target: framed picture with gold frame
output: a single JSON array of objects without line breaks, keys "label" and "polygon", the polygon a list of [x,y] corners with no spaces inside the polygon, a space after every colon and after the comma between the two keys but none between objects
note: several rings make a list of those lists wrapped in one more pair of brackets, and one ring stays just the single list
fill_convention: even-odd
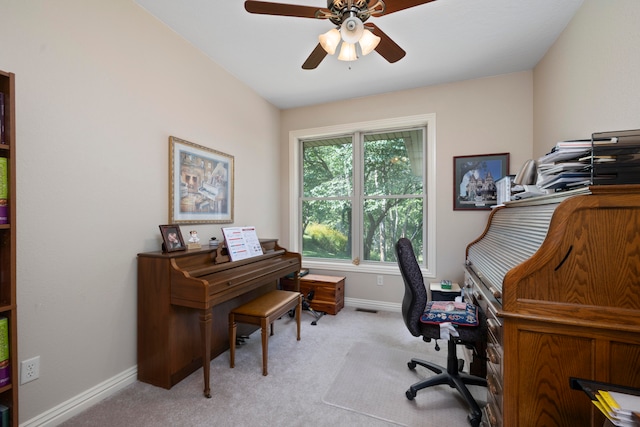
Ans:
[{"label": "framed picture with gold frame", "polygon": [[177,224],[233,223],[234,196],[234,157],[224,153],[171,136],[169,140],[169,222]]}]

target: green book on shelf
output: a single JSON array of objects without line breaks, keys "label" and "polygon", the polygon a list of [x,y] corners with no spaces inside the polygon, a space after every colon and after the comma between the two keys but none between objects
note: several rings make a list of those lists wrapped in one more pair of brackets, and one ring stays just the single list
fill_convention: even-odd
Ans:
[{"label": "green book on shelf", "polygon": [[7,317],[0,317],[0,387],[8,385],[11,381],[9,342],[9,323]]}]

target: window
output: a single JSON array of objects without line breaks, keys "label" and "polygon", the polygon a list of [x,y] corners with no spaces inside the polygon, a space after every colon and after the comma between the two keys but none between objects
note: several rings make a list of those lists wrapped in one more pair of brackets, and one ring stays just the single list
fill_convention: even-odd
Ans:
[{"label": "window", "polygon": [[418,259],[426,274],[433,273],[435,256],[432,249],[435,243],[434,229],[434,156],[435,116],[424,116],[311,130],[292,132],[290,141],[292,158],[297,159],[296,167],[292,168],[291,223],[292,249],[302,253],[305,266],[365,272],[396,272],[395,242],[404,235],[412,240]]}]

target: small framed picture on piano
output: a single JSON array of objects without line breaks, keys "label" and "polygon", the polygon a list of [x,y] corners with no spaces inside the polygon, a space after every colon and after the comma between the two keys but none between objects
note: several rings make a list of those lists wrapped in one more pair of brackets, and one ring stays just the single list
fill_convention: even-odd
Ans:
[{"label": "small framed picture on piano", "polygon": [[184,243],[181,231],[179,226],[175,224],[168,225],[161,225],[159,226],[163,240],[162,250],[164,252],[183,251],[187,249]]}]

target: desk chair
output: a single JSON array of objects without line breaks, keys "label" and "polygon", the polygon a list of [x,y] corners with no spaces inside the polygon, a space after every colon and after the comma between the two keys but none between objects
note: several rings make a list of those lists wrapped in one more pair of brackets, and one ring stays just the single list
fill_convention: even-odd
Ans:
[{"label": "desk chair", "polygon": [[[427,361],[415,358],[408,362],[409,369],[414,370],[418,364],[437,374],[412,385],[406,392],[406,396],[409,400],[413,400],[419,390],[432,386],[446,384],[458,390],[471,410],[468,419],[472,426],[476,427],[480,425],[482,414],[480,407],[471,394],[466,385],[474,385],[487,386],[485,379],[461,372],[464,361],[457,358],[457,344],[461,343],[471,345],[486,339],[486,318],[482,310],[478,310],[478,326],[461,326],[456,328],[459,337],[450,336],[448,343],[447,368],[443,367]],[[417,337],[421,336],[425,342],[440,338],[440,325],[424,323],[421,319],[427,307],[428,298],[422,274],[416,259],[411,242],[405,238],[401,238],[396,245],[396,252],[398,264],[405,284],[405,292],[402,305],[402,313],[405,324],[412,335]]]}]

